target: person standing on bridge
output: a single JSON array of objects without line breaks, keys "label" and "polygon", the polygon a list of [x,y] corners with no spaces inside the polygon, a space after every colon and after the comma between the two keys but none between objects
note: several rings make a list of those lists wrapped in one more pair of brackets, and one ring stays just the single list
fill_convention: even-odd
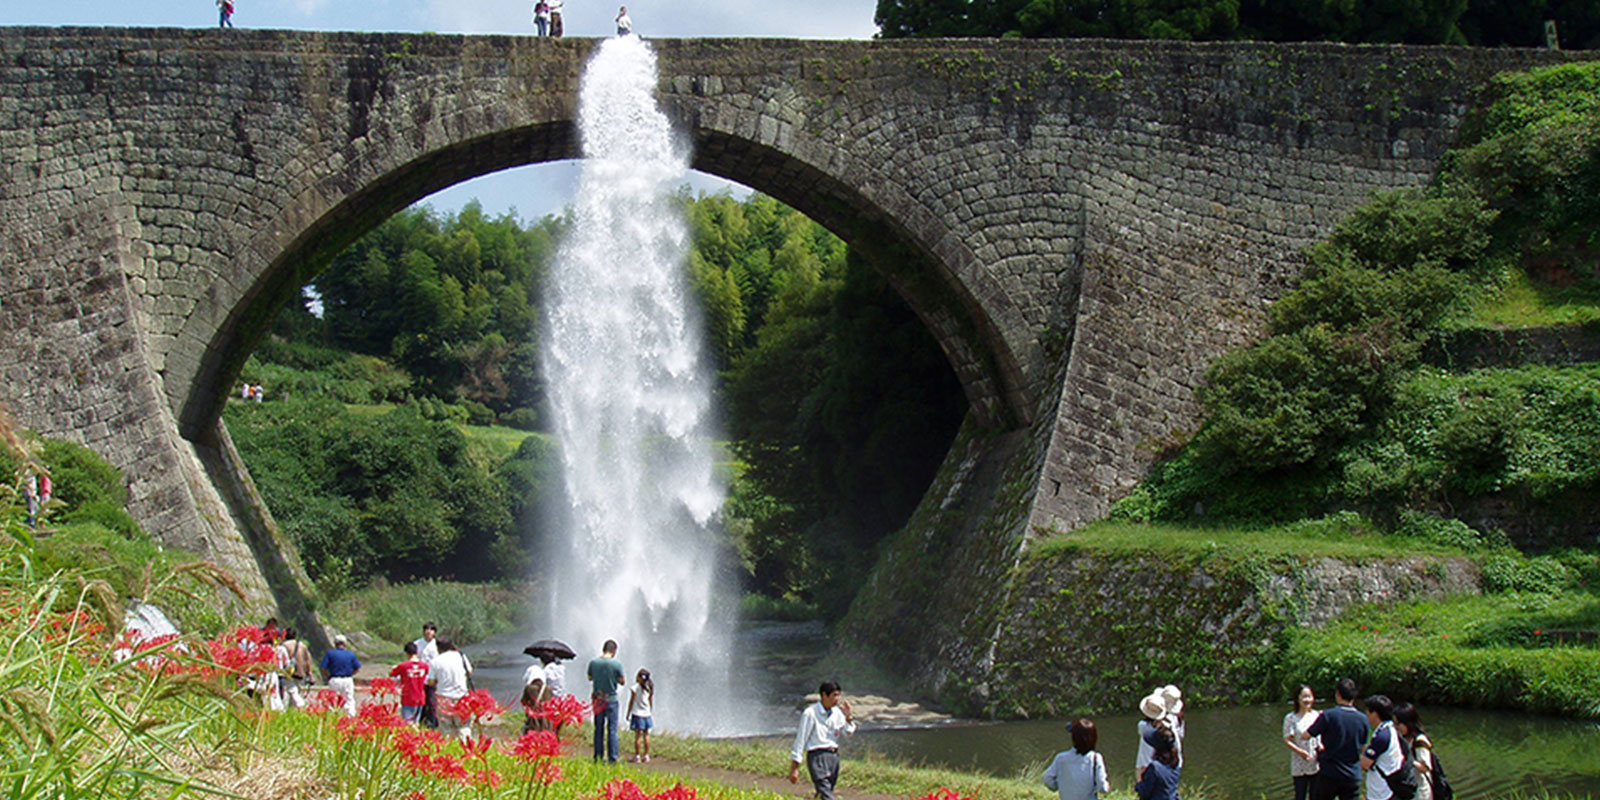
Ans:
[{"label": "person standing on bridge", "polygon": [[551,10],[549,3],[545,0],[535,0],[533,7],[533,20],[537,31],[537,35],[541,37],[546,36],[549,31]]},{"label": "person standing on bridge", "polygon": [[564,0],[548,0],[550,19],[550,36],[555,37],[561,37],[564,31],[563,20],[563,14]]},{"label": "person standing on bridge", "polygon": [[615,20],[617,35],[622,36],[629,35],[632,31],[632,22],[627,10],[626,6],[621,6],[618,15]]},{"label": "person standing on bridge", "polygon": [[231,18],[234,10],[234,4],[232,0],[217,0],[216,4],[219,10],[219,28],[234,28]]}]

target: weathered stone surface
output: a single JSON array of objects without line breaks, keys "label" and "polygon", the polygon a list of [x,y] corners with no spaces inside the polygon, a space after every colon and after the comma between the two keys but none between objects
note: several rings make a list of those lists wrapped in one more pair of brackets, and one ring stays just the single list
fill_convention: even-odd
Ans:
[{"label": "weathered stone surface", "polygon": [[1287,627],[1318,625],[1359,604],[1401,602],[1479,593],[1480,577],[1476,563],[1461,557],[1413,557],[1388,559],[1280,558],[1255,562],[1198,556],[1175,548],[1161,553],[1072,551],[1027,562],[1005,625],[996,631],[993,671],[970,690],[969,701],[982,710],[1003,715],[1063,714],[1102,709],[1131,710],[1144,693],[1173,682],[1193,701],[1251,697],[1259,692],[1260,660],[1272,653],[1274,638]]},{"label": "weathered stone surface", "polygon": [[[1088,41],[915,41],[657,40],[664,104],[696,144],[695,166],[777,196],[839,233],[887,275],[935,334],[968,392],[976,425],[1009,431],[1009,445],[956,459],[1024,458],[991,469],[1010,475],[1005,540],[1018,542],[1031,526],[1071,527],[1098,516],[1142,475],[1157,450],[1188,432],[1198,413],[1191,392],[1214,356],[1256,335],[1266,307],[1296,271],[1295,254],[1375,189],[1422,184],[1453,137],[1472,93],[1490,73],[1583,57],[1542,51]],[[264,598],[264,580],[242,545],[239,526],[268,518],[248,508],[247,475],[215,483],[232,462],[214,427],[221,401],[278,308],[338,250],[403,206],[449,184],[512,166],[575,157],[576,84],[592,39],[198,30],[19,28],[0,31],[0,396],[30,428],[86,442],[128,472],[136,517],[165,541],[223,559]]]}]

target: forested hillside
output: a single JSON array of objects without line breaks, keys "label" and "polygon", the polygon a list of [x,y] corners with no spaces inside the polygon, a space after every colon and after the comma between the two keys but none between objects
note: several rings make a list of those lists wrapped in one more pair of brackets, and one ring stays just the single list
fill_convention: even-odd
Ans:
[{"label": "forested hillside", "polygon": [[[449,215],[418,207],[395,216],[340,255],[314,282],[304,302],[284,310],[271,337],[247,363],[242,379],[266,387],[266,403],[230,402],[225,419],[270,509],[299,547],[318,587],[333,596],[380,578],[391,581],[433,578],[515,581],[536,568],[541,505],[561,501],[554,442],[545,433],[544,389],[538,357],[541,287],[554,262],[566,220],[552,216],[527,224],[510,217],[487,218],[475,204]],[[822,227],[770,198],[691,197],[680,195],[694,235],[687,277],[700,301],[726,429],[731,494],[723,520],[753,592],[837,614],[851,597],[832,588],[858,580],[871,565],[873,544],[907,517],[932,477],[965,410],[965,401],[946,361],[922,325],[887,284]]]}]

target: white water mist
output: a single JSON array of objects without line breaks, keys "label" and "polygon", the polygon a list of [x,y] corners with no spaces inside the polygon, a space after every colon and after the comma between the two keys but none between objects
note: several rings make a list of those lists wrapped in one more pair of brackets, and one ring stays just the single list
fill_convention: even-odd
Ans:
[{"label": "white water mist", "polygon": [[543,360],[571,512],[549,551],[550,628],[580,651],[567,676],[568,690],[587,696],[584,666],[606,639],[617,639],[630,686],[639,667],[650,668],[657,685],[658,723],[669,729],[711,733],[728,732],[733,723],[728,674],[731,609],[719,599],[715,520],[726,492],[713,472],[711,379],[702,360],[702,337],[685,270],[689,227],[674,192],[687,175],[690,152],[657,105],[655,55],[637,36],[604,40],[586,67],[580,85],[579,128],[584,159],[571,227],[550,278]]}]

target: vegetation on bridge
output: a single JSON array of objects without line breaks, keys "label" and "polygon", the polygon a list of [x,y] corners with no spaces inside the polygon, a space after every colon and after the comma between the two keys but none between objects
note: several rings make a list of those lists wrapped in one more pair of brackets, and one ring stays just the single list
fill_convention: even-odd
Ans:
[{"label": "vegetation on bridge", "polygon": [[1319,0],[1112,0],[1108,2],[1082,2],[1075,0],[878,0],[875,17],[884,38],[1004,36],[1203,40],[1330,41],[1361,43],[1462,44],[1485,46],[1544,46],[1544,21],[1556,20],[1565,48],[1594,47],[1600,39],[1600,7],[1584,0],[1362,0],[1342,2]]}]

